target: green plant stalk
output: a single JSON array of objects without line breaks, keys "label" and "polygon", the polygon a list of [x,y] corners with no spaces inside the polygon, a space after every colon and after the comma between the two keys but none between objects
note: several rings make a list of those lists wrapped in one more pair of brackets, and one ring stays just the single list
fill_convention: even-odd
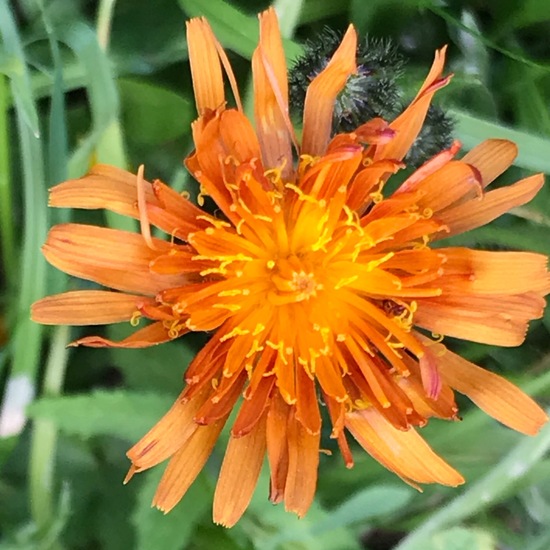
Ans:
[{"label": "green plant stalk", "polygon": [[[122,128],[118,116],[119,114],[117,109],[116,117],[106,126],[97,142],[96,153],[96,157],[98,162],[110,164],[123,168],[128,165],[127,157]],[[117,0],[101,0],[98,10],[97,23],[97,35],[99,46],[107,53],[110,38],[110,32],[115,2]],[[137,225],[134,220],[106,211],[105,215],[108,226],[113,228],[135,232]]]},{"label": "green plant stalk", "polygon": [[[55,453],[57,437],[57,429],[55,423],[46,419],[37,419],[34,423],[31,441],[29,473],[29,483],[31,512],[38,530],[42,532],[47,529],[52,521],[55,504],[53,500],[53,489],[55,462]],[[60,326],[55,328],[45,369],[43,392],[43,397],[55,397],[61,393],[69,354],[69,349],[67,345],[69,338],[69,326]]]},{"label": "green plant stalk", "polygon": [[400,543],[396,546],[395,550],[419,550],[425,547],[431,535],[451,525],[455,525],[497,501],[504,494],[540,460],[550,448],[550,424],[546,424],[536,437],[523,439],[505,458],[496,465],[490,473],[479,480],[459,496],[433,514],[429,519],[414,530]]},{"label": "green plant stalk", "polygon": [[99,4],[98,13],[96,23],[98,42],[102,49],[106,50],[107,49],[110,37],[111,26],[113,13],[116,0],[101,0]]},{"label": "green plant stalk", "polygon": [[4,274],[5,273],[9,288],[13,288],[14,281],[16,280],[16,263],[14,233],[14,225],[12,191],[11,187],[12,183],[10,165],[10,135],[8,119],[9,101],[9,88],[6,76],[0,75],[0,246],[2,254]]},{"label": "green plant stalk", "polygon": [[5,0],[0,0],[0,30],[6,51],[16,60],[20,68],[11,75],[11,89],[15,101],[16,117],[23,171],[23,205],[25,216],[22,244],[22,251],[18,274],[20,282],[20,292],[12,317],[14,321],[12,344],[12,369],[6,385],[0,418],[0,436],[14,436],[20,433],[26,422],[25,408],[35,395],[35,382],[39,361],[42,333],[42,326],[32,322],[29,317],[29,310],[32,303],[44,295],[46,276],[45,270],[46,264],[40,253],[40,247],[45,240],[47,224],[46,201],[42,156],[42,146],[39,136],[38,120],[32,97],[28,95],[30,81],[21,44],[13,16]]}]

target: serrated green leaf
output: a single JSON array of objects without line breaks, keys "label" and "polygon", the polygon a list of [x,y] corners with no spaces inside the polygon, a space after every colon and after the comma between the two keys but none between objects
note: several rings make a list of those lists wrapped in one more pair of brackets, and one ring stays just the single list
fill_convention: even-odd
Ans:
[{"label": "serrated green leaf", "polygon": [[123,390],[112,391],[98,390],[90,394],[39,399],[29,407],[28,412],[31,417],[48,419],[55,423],[59,430],[66,433],[80,436],[85,438],[97,435],[110,435],[132,440],[136,440],[155,424],[168,409],[172,403],[170,397],[161,394],[132,392]]},{"label": "serrated green leaf", "polygon": [[202,475],[197,478],[185,495],[181,502],[168,514],[164,514],[150,506],[162,473],[162,468],[156,468],[146,474],[146,479],[139,491],[137,502],[132,517],[136,532],[136,550],[149,550],[153,549],[172,550],[179,550],[186,547],[190,541],[197,523],[211,506],[212,498],[212,492]]}]

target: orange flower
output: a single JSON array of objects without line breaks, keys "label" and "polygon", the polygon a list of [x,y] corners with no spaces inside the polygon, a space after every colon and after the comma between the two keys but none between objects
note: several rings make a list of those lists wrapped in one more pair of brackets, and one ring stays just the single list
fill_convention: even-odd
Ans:
[{"label": "orange flower", "polygon": [[[375,118],[350,133],[331,137],[332,104],[355,69],[356,33],[351,25],[327,67],[312,81],[306,96],[301,145],[288,116],[286,63],[274,10],[260,14],[260,42],[252,58],[255,104],[255,128],[243,113],[237,87],[226,55],[203,18],[188,22],[189,53],[199,118],[191,125],[196,149],[185,164],[201,185],[201,195],[213,198],[221,215],[207,213],[159,181],[145,182],[142,166],[136,176],[110,166],[95,166],[87,176],[60,184],[51,191],[51,206],[92,209],[106,208],[141,220],[141,234],[76,224],[54,226],[43,249],[48,261],[63,271],[113,289],[70,292],[42,299],[33,306],[33,318],[41,323],[99,324],[146,319],[152,322],[119,343],[93,336],[74,343],[95,346],[144,347],[179,337],[190,331],[212,331],[212,337],[190,365],[185,378],[187,384],[169,412],[128,453],[132,465],[127,478],[170,458],[153,503],[168,512],[182,497],[207,460],[227,418],[241,396],[214,497],[214,521],[231,527],[248,507],[266,452],[271,472],[270,499],[302,517],[314,499],[321,441],[321,407],[326,409],[347,468],[353,465],[346,429],[366,451],[408,483],[462,484],[464,478],[432,451],[416,431],[431,417],[457,419],[454,390],[465,394],[490,415],[518,431],[534,435],[548,418],[536,403],[509,382],[466,361],[416,329],[506,347],[522,343],[528,322],[541,316],[550,287],[546,256],[525,252],[489,252],[457,247],[432,248],[434,241],[486,224],[511,208],[528,202],[544,184],[540,174],[489,192],[484,189],[514,161],[516,146],[505,140],[487,140],[457,161],[458,142],[426,163],[389,196],[384,196],[384,183],[397,170],[420,129],[433,94],[450,80],[442,75],[446,49],[438,51],[428,77],[408,109],[390,124]],[[227,74],[238,107],[227,109],[222,71]],[[170,242],[151,236],[150,223],[172,236]]]}]

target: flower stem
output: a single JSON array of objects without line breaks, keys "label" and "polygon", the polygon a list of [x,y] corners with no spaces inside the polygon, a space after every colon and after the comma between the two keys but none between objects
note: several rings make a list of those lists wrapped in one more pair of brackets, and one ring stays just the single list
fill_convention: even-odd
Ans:
[{"label": "flower stem", "polygon": [[103,50],[107,50],[110,37],[111,26],[114,7],[116,0],[101,0],[99,4],[97,19],[96,24],[98,40],[99,45]]},{"label": "flower stem", "polygon": [[[39,532],[45,530],[52,521],[54,508],[53,497],[53,486],[55,462],[55,453],[57,437],[57,430],[55,425],[51,420],[39,419],[34,422],[31,442],[29,476],[31,513]],[[69,336],[69,327],[61,326],[56,328],[52,339],[48,358],[45,369],[45,375],[43,385],[43,397],[53,397],[61,394],[69,351],[67,347]]]},{"label": "flower stem", "polygon": [[395,550],[418,550],[427,546],[431,535],[450,525],[455,525],[490,505],[495,503],[521,478],[539,461],[550,448],[550,424],[547,424],[536,437],[523,439],[503,460],[494,467],[490,473],[479,480],[466,491],[435,513],[397,545]]}]

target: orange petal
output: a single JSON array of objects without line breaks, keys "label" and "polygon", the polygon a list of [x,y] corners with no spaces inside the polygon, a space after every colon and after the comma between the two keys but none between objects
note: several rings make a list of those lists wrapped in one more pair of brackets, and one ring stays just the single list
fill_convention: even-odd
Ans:
[{"label": "orange petal", "polygon": [[411,192],[418,191],[419,195],[418,205],[422,208],[430,208],[434,213],[448,206],[471,192],[480,197],[482,193],[481,185],[477,178],[477,174],[469,165],[459,161],[450,161],[425,178],[415,181],[411,178],[404,183],[396,193],[396,197],[402,192]]},{"label": "orange petal", "polygon": [[437,218],[448,227],[449,231],[440,233],[437,237],[439,239],[462,233],[487,224],[513,208],[529,202],[538,192],[544,184],[544,174],[536,174],[510,185],[489,192],[479,199],[473,199],[447,209],[437,214]]},{"label": "orange petal", "polygon": [[273,396],[267,416],[266,433],[266,439],[269,465],[271,473],[269,498],[272,503],[276,504],[283,500],[285,492],[285,485],[288,469],[289,455],[287,431],[288,419],[291,409],[285,402],[277,390]]},{"label": "orange petal", "polygon": [[235,375],[230,378],[223,378],[216,391],[212,391],[210,397],[197,412],[195,416],[195,422],[202,425],[211,424],[226,416],[230,413],[241,393],[247,373],[243,372],[239,375]]},{"label": "orange petal", "polygon": [[238,438],[231,437],[225,454],[215,491],[213,506],[213,519],[215,523],[231,528],[240,518],[250,503],[262,466],[266,449],[266,415],[264,414],[249,434]]},{"label": "orange petal", "polygon": [[[107,209],[132,218],[139,219],[139,212],[137,206],[137,179],[136,175],[112,166],[104,165],[95,165],[86,176],[59,184],[50,190],[49,206],[89,209]],[[178,193],[159,181],[152,183],[144,181],[143,185],[149,220],[153,224],[169,234],[185,238],[189,232],[201,229],[209,225],[204,221],[196,218],[205,213]]]},{"label": "orange petal", "polygon": [[353,210],[358,210],[360,215],[372,200],[370,194],[379,183],[381,177],[385,174],[395,174],[399,169],[405,166],[397,161],[387,160],[383,160],[374,163],[358,172],[352,181],[348,188],[348,194],[346,202],[347,206]]},{"label": "orange petal", "polygon": [[287,432],[288,442],[288,470],[284,492],[285,510],[296,513],[299,517],[303,517],[306,513],[313,501],[317,483],[319,456],[320,432],[316,434],[310,434],[295,417],[292,412],[288,418],[288,428]]},{"label": "orange petal", "polygon": [[439,370],[444,381],[459,392],[464,394],[486,413],[514,430],[530,435],[535,435],[548,420],[547,414],[539,407],[537,403],[517,387],[505,379],[498,375],[481,368],[446,349],[444,345],[432,343],[438,356]]},{"label": "orange petal", "polygon": [[418,183],[430,176],[443,167],[452,160],[460,149],[461,143],[457,140],[455,140],[448,149],[442,151],[427,161],[410,175],[397,190],[396,195],[416,189],[418,185]]},{"label": "orange petal", "polygon": [[513,162],[517,155],[518,151],[516,144],[510,141],[502,139],[488,139],[475,147],[464,156],[461,160],[474,166],[481,173],[483,186],[484,188],[505,171]]},{"label": "orange petal", "polygon": [[[75,346],[83,345],[89,347],[103,347],[132,348],[130,349],[149,347],[154,345],[172,340],[176,335],[171,334],[169,330],[164,325],[164,323],[159,321],[151,324],[143,328],[138,330],[128,337],[120,341],[115,341],[99,336],[91,336],[82,338],[75,341],[69,345]],[[188,331],[183,328],[177,335],[180,336]]]},{"label": "orange petal", "polygon": [[250,384],[245,391],[244,395],[244,399],[234,423],[231,432],[232,437],[241,437],[247,435],[255,426],[262,417],[269,403],[269,399],[271,391],[275,382],[275,376],[262,377],[257,387],[250,397],[248,394],[251,388]]},{"label": "orange petal", "polygon": [[391,141],[395,136],[396,132],[390,128],[388,122],[381,118],[373,118],[355,129],[353,133],[361,143],[368,144],[382,144]]},{"label": "orange petal", "polygon": [[191,437],[185,442],[183,446],[171,459],[162,477],[153,500],[153,505],[162,511],[167,513],[179,502],[202,469],[210,455],[224,425],[225,419],[211,425],[198,427]]},{"label": "orange petal", "polygon": [[395,428],[379,413],[373,407],[360,411],[353,412],[346,415],[346,426],[362,447],[384,466],[398,475],[405,481],[415,486],[414,482],[425,483],[439,483],[444,485],[455,486],[462,484],[464,480],[462,476],[435,453],[413,428],[403,431]]},{"label": "orange petal", "polygon": [[547,256],[528,252],[488,251],[482,251],[465,248],[442,248],[437,251],[445,256],[447,260],[443,267],[445,273],[438,284],[442,288],[444,293],[449,292],[472,293],[490,295],[509,295],[533,292],[546,293],[548,286]]},{"label": "orange petal", "polygon": [[159,239],[153,239],[157,252],[147,247],[141,235],[113,229],[77,224],[62,224],[52,227],[43,248],[44,256],[52,265],[71,275],[96,282],[104,286],[120,290],[153,295],[167,287],[180,286],[186,282],[185,275],[160,275],[150,271],[149,264],[160,251],[168,252],[173,245]]},{"label": "orange petal", "polygon": [[198,427],[193,418],[196,412],[206,398],[207,392],[203,391],[198,397],[188,401],[182,399],[183,391],[170,409],[154,427],[137,443],[126,453],[138,473],[158,464],[174,454],[188,440]]},{"label": "orange petal", "polygon": [[203,116],[209,111],[214,111],[225,104],[225,96],[222,69],[214,35],[206,19],[202,18],[193,18],[187,22],[187,42],[196,104],[199,115]]},{"label": "orange petal", "polygon": [[524,340],[528,321],[542,317],[545,301],[540,295],[534,293],[507,296],[493,296],[463,295],[455,296],[446,294],[438,298],[417,300],[418,307],[415,313],[415,324],[435,333],[492,345],[498,345],[508,347],[520,345]]},{"label": "orange petal", "polygon": [[355,61],[357,42],[357,36],[354,28],[350,25],[340,45],[327,65],[313,80],[307,89],[304,108],[303,133],[301,153],[316,156],[322,155],[325,151],[330,138],[334,105],[337,96],[344,87],[349,76],[357,71]]},{"label": "orange petal", "polygon": [[437,401],[426,396],[426,393],[421,383],[418,379],[418,363],[411,358],[408,361],[406,355],[407,364],[415,375],[406,377],[400,377],[397,381],[397,383],[411,401],[415,411],[421,416],[427,419],[433,416],[446,419],[456,419],[458,410],[455,402],[453,390],[447,384],[443,383]]},{"label": "orange petal", "polygon": [[296,417],[308,433],[315,434],[319,433],[321,428],[321,418],[318,405],[316,392],[315,381],[308,376],[302,365],[297,365],[295,371],[296,371],[298,399],[296,405]]},{"label": "orange petal", "polygon": [[[136,175],[116,167],[98,164],[93,166],[89,173],[81,178],[69,180],[53,187],[50,191],[49,206],[91,209],[108,208],[116,212],[127,216],[138,217],[137,206],[137,196]],[[158,203],[153,193],[151,184],[147,182],[145,186],[146,200],[152,203]]]},{"label": "orange petal", "polygon": [[325,401],[327,404],[333,428],[331,435],[331,438],[337,438],[339,448],[345,464],[348,469],[354,466],[353,456],[348,444],[344,430],[345,405],[337,402],[329,396],[325,395]]},{"label": "orange petal", "polygon": [[90,325],[98,325],[129,321],[138,312],[138,306],[145,304],[156,305],[155,300],[140,296],[106,291],[91,290],[87,291],[72,291],[46,297],[34,303],[31,308],[31,318],[35,321],[43,324]]},{"label": "orange petal", "polygon": [[260,23],[260,42],[252,57],[252,64],[255,105],[255,115],[258,137],[261,145],[263,162],[267,169],[282,168],[285,181],[292,170],[291,138],[293,131],[288,112],[288,86],[286,62],[275,9],[271,8],[259,15]]},{"label": "orange petal", "polygon": [[229,109],[211,119],[204,127],[199,137],[195,138],[196,152],[186,159],[186,166],[192,174],[201,184],[206,194],[210,196],[229,219],[236,224],[240,219],[231,208],[233,199],[225,182],[237,183],[238,179],[238,167],[244,163],[253,162],[260,164],[261,153],[259,143],[255,131],[250,122],[242,113],[233,109]]},{"label": "orange petal", "polygon": [[437,400],[442,388],[441,378],[438,371],[438,367],[436,359],[429,349],[425,349],[423,355],[419,357],[419,362],[422,384],[428,398],[435,400]]},{"label": "orange petal", "polygon": [[388,144],[376,146],[374,160],[385,158],[400,160],[405,156],[421,129],[432,98],[435,92],[449,82],[450,77],[445,78],[441,77],[445,61],[446,46],[435,52],[435,58],[429,73],[417,95],[405,111],[390,124],[390,128],[398,133]]}]

